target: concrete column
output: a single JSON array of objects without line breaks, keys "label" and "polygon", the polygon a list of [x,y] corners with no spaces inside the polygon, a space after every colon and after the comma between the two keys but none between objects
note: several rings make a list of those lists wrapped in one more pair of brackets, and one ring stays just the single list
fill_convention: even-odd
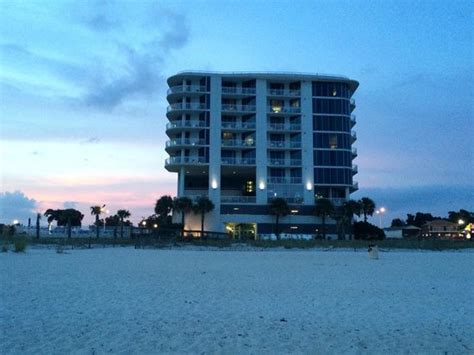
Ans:
[{"label": "concrete column", "polygon": [[185,182],[185,169],[182,165],[178,174],[178,183],[177,196],[180,197],[184,196]]},{"label": "concrete column", "polygon": [[[314,205],[314,172],[313,149],[313,124],[312,101],[312,81],[301,81],[301,119],[302,141],[302,180],[304,187],[304,205]],[[312,189],[308,189],[309,186]]]},{"label": "concrete column", "polygon": [[[267,204],[267,128],[267,87],[266,80],[258,79],[256,82],[256,164],[256,200],[257,204],[263,205]],[[262,190],[261,187],[265,187]]]},{"label": "concrete column", "polygon": [[221,77],[217,75],[212,75],[210,78],[211,82],[210,101],[210,114],[209,141],[210,145],[209,158],[209,188],[208,192],[209,198],[215,205],[215,209],[206,216],[206,229],[214,231],[224,231],[224,228],[220,221],[220,209],[221,187],[221,101]]}]

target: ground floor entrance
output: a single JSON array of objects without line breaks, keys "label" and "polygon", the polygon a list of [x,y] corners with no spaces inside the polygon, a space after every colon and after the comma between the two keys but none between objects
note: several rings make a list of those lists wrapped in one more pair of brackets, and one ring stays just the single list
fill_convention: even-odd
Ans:
[{"label": "ground floor entrance", "polygon": [[256,223],[234,223],[225,223],[226,230],[233,239],[242,240],[255,240],[257,232],[256,229]]}]

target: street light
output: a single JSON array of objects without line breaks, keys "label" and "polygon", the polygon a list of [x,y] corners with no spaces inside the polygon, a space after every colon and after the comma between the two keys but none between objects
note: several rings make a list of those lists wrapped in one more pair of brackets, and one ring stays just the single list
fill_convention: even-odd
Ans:
[{"label": "street light", "polygon": [[387,210],[383,207],[379,208],[381,209],[376,210],[376,214],[379,215],[379,228],[382,228],[382,216],[386,211]]}]

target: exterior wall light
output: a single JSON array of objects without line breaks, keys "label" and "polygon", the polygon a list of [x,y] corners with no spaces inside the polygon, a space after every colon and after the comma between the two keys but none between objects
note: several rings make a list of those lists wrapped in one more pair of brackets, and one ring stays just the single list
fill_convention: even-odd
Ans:
[{"label": "exterior wall light", "polygon": [[306,189],[309,191],[311,191],[313,188],[312,183],[308,181],[306,185]]},{"label": "exterior wall light", "polygon": [[216,180],[215,179],[213,180],[211,185],[212,189],[217,189],[218,185]]},{"label": "exterior wall light", "polygon": [[262,180],[259,185],[259,189],[262,190],[266,189],[265,188],[265,184]]}]

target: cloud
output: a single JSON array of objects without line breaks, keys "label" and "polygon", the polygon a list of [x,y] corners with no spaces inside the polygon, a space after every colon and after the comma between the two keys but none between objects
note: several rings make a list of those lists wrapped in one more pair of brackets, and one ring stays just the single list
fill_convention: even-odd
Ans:
[{"label": "cloud", "polygon": [[28,218],[33,218],[36,213],[36,209],[38,205],[36,200],[28,198],[23,192],[17,190],[13,192],[4,192],[0,193],[0,223],[11,223],[15,219],[19,220],[23,224],[27,225]]},{"label": "cloud", "polygon": [[100,142],[100,138],[93,136],[95,137],[91,137],[86,139],[82,141],[81,140],[81,144],[95,144]]},{"label": "cloud", "polygon": [[73,209],[77,208],[77,206],[79,202],[75,201],[67,201],[63,203],[63,207],[67,209],[71,208]]},{"label": "cloud", "polygon": [[185,15],[162,9],[158,14],[164,19],[162,23],[163,28],[157,30],[156,20],[150,25],[142,42],[121,40],[116,44],[120,58],[124,58],[123,70],[106,79],[102,73],[98,73],[93,85],[88,89],[88,93],[83,98],[83,102],[86,106],[106,110],[113,109],[127,100],[142,97],[150,98],[154,94],[162,89],[165,84],[166,77],[163,73],[163,68],[170,51],[181,48],[188,42],[190,34]]}]

